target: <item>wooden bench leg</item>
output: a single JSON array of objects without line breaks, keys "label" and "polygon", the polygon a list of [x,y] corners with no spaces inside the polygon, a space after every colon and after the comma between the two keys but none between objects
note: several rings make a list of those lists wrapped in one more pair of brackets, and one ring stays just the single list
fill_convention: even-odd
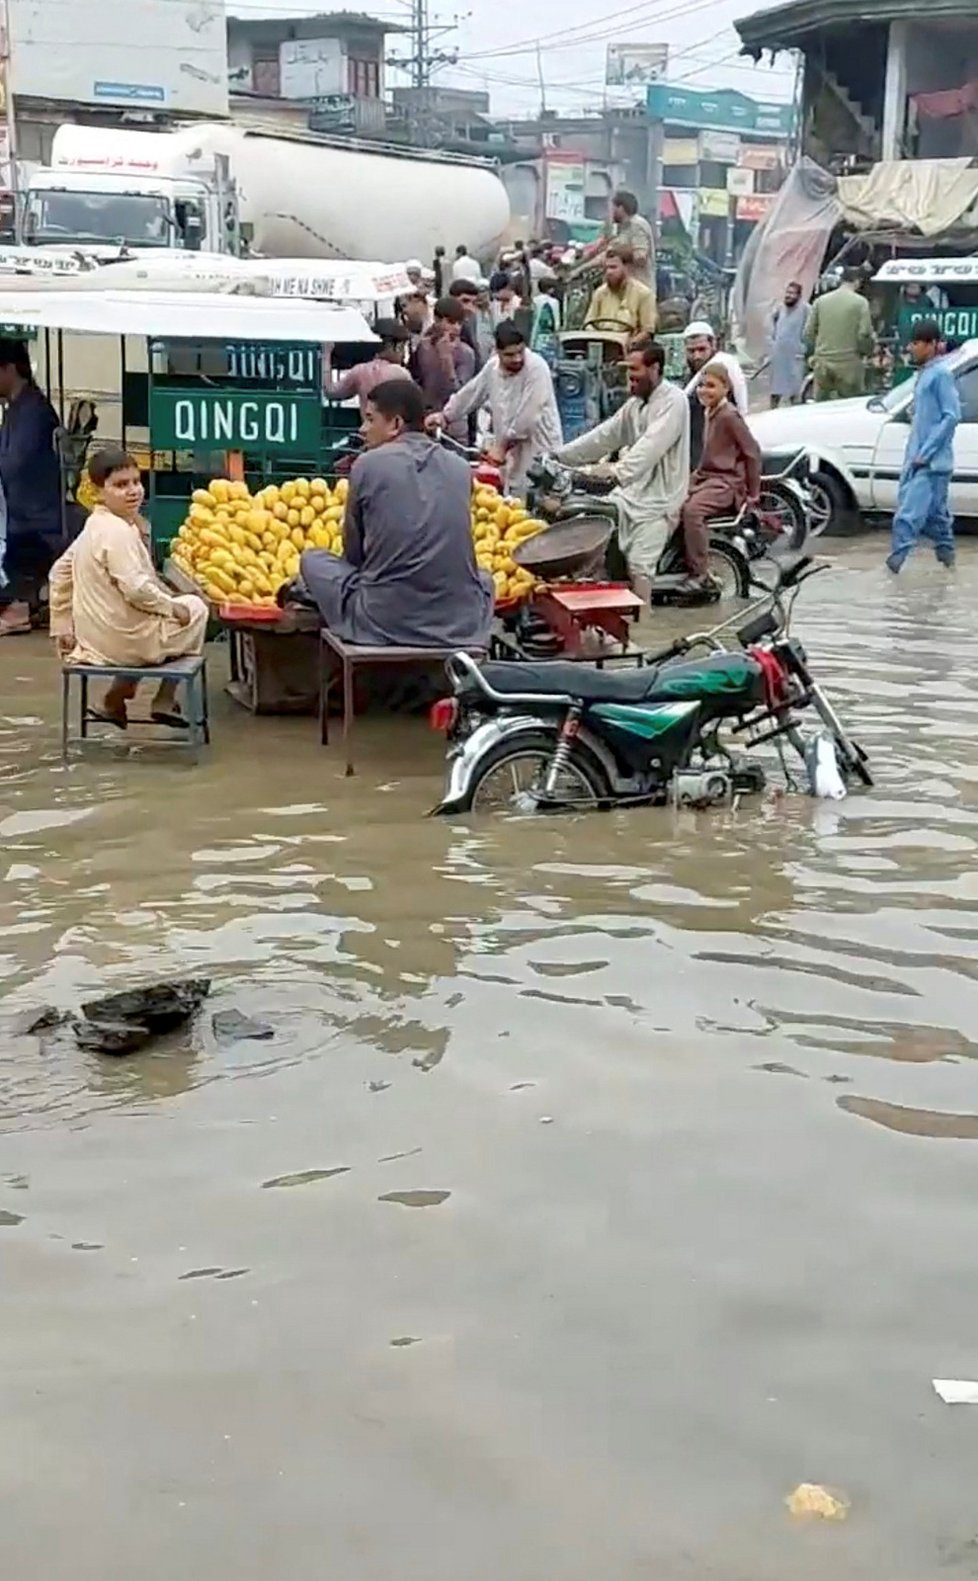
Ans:
[{"label": "wooden bench leg", "polygon": [[201,718],[203,741],[205,745],[210,745],[209,706],[207,668],[205,660],[199,673]]},{"label": "wooden bench leg", "polygon": [[351,757],[350,738],[354,713],[354,663],[349,657],[344,656],[342,664],[343,674],[343,744],[345,760],[345,773],[347,777],[353,776],[355,772]]},{"label": "wooden bench leg", "polygon": [[69,753],[69,723],[70,689],[71,674],[69,670],[64,670],[62,676],[62,709],[61,732],[61,757],[63,762],[67,761]]},{"label": "wooden bench leg", "polygon": [[331,681],[331,652],[320,638],[319,659],[319,705],[321,745],[327,746],[329,742],[329,722],[328,718],[329,702],[329,693]]}]

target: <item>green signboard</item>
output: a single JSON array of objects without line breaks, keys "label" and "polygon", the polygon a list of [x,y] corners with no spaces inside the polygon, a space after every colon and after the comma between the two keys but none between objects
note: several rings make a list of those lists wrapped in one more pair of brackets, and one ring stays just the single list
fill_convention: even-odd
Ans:
[{"label": "green signboard", "polygon": [[0,338],[17,340],[27,342],[36,340],[38,333],[37,326],[25,326],[14,323],[0,323]]},{"label": "green signboard", "polygon": [[153,384],[150,400],[150,432],[153,449],[253,451],[279,451],[296,455],[317,453],[321,442],[322,408],[318,395],[288,392],[234,391],[213,387],[185,387]]},{"label": "green signboard", "polygon": [[238,382],[271,383],[276,389],[322,390],[322,354],[320,346],[309,344],[279,344],[258,342],[230,343],[227,348],[228,377]]},{"label": "green signboard", "polygon": [[792,132],[794,112],[793,105],[759,102],[734,90],[698,91],[657,81],[647,87],[647,112],[651,119],[677,125],[786,137]]},{"label": "green signboard", "polygon": [[899,313],[898,330],[900,342],[905,345],[909,342],[913,325],[923,319],[936,321],[944,336],[950,339],[962,341],[978,337],[978,305],[937,309],[925,301],[922,305],[903,305]]}]

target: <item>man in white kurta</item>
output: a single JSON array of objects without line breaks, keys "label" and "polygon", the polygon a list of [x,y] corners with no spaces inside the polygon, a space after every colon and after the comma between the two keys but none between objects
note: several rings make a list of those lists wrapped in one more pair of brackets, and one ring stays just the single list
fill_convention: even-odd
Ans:
[{"label": "man in white kurta", "polygon": [[[128,668],[156,665],[202,652],[208,615],[207,603],[195,595],[172,595],[157,577],[138,520],[126,520],[100,505],[93,510],[81,533],[52,568],[49,579],[50,630],[66,663],[117,665]],[[135,684],[117,678],[107,692],[100,716],[125,729],[125,703],[135,692]],[[153,704],[150,716],[171,724],[180,718],[174,711],[175,682],[162,682]]]},{"label": "man in white kurta", "polygon": [[609,419],[556,451],[556,460],[575,467],[600,462],[617,453],[617,459],[602,469],[602,473],[614,479],[615,487],[608,497],[617,505],[619,545],[627,561],[634,589],[639,596],[647,599],[657,562],[669,534],[676,525],[689,484],[689,409],[685,393],[663,377],[665,349],[647,337],[630,352],[627,359],[630,398]]},{"label": "man in white kurta", "polygon": [[528,469],[538,457],[553,452],[562,442],[562,430],[549,366],[542,356],[528,349],[524,335],[513,323],[500,324],[495,333],[496,352],[477,375],[450,397],[443,411],[428,418],[427,427],[446,426],[487,405],[490,415],[492,435],[491,452],[502,465],[506,493],[525,495]]}]

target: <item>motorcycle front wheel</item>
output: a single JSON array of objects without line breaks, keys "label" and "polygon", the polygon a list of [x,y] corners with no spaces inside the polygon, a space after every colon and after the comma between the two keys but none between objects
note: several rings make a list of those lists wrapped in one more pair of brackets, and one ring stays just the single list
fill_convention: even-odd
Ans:
[{"label": "motorcycle front wheel", "polygon": [[486,756],[472,779],[466,801],[461,810],[481,814],[506,812],[527,814],[538,811],[592,811],[611,796],[604,770],[579,746],[575,744],[558,777],[554,793],[544,799],[543,788],[557,742],[556,734],[542,732],[500,742]]}]

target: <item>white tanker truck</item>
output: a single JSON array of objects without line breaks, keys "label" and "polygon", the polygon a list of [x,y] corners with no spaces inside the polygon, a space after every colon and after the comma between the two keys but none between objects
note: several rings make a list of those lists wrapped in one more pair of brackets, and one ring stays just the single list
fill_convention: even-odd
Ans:
[{"label": "white tanker truck", "polygon": [[429,261],[437,247],[463,242],[476,256],[489,256],[502,238],[509,220],[509,198],[492,162],[316,134],[273,132],[236,123],[200,123],[159,133],[63,124],[54,135],[51,166],[35,171],[28,182],[21,239],[26,246],[48,248],[117,245],[139,248],[179,248],[273,257],[399,260],[414,256]]}]

